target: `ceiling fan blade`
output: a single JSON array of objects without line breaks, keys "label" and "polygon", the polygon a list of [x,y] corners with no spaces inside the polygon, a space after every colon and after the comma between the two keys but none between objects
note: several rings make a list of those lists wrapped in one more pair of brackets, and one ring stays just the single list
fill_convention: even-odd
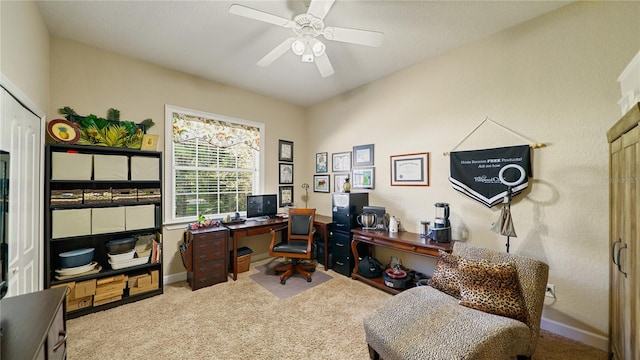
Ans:
[{"label": "ceiling fan blade", "polygon": [[291,48],[291,44],[298,38],[292,37],[285,40],[270,52],[257,62],[257,65],[265,67],[269,66],[270,64],[285,53]]},{"label": "ceiling fan blade", "polygon": [[276,25],[287,28],[291,28],[294,26],[294,22],[288,19],[287,19],[261,11],[257,10],[238,4],[234,4],[229,7],[229,13],[257,20]]},{"label": "ceiling fan blade", "polygon": [[325,52],[320,56],[316,56],[315,58],[315,62],[318,69],[322,77],[326,77],[330,76],[334,74],[334,70],[328,57]]},{"label": "ceiling fan blade", "polygon": [[331,8],[335,0],[311,0],[307,13],[319,19],[323,20]]},{"label": "ceiling fan blade", "polygon": [[379,47],[382,43],[384,38],[383,33],[374,31],[352,29],[348,28],[332,27],[325,27],[323,34],[324,37],[329,40],[351,43],[375,47]]}]

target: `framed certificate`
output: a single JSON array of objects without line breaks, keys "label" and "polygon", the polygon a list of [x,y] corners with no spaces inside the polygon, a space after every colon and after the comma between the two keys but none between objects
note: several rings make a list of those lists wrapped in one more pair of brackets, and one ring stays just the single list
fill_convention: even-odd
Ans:
[{"label": "framed certificate", "polygon": [[390,157],[391,167],[391,186],[429,186],[429,153],[415,153],[413,154],[393,155]]}]

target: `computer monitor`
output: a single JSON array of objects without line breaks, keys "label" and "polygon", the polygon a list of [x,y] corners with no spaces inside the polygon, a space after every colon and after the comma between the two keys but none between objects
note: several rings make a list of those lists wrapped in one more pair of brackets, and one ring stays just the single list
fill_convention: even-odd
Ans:
[{"label": "computer monitor", "polygon": [[268,217],[273,218],[277,213],[278,208],[277,195],[275,194],[269,194],[265,195],[247,195],[247,218]]}]

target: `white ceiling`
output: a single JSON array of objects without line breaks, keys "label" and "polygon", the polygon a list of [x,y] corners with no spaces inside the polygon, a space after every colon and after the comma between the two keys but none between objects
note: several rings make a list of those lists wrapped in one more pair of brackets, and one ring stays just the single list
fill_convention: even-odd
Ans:
[{"label": "white ceiling", "polygon": [[255,63],[293,33],[290,29],[230,14],[227,10],[231,4],[237,3],[289,19],[307,10],[304,0],[257,1],[36,1],[51,36],[66,38],[211,80],[256,92],[302,106],[308,106],[345,92],[414,64],[526,21],[575,1],[407,1],[337,0],[325,18],[325,25],[384,32],[383,46],[376,48],[326,40],[320,37],[327,47],[326,52],[335,70],[335,75],[322,78],[314,63],[304,63],[290,51],[265,68]]}]

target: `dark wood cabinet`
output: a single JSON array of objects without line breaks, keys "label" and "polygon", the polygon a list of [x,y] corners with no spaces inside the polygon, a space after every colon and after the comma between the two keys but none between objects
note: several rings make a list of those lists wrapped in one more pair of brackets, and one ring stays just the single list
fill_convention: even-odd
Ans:
[{"label": "dark wood cabinet", "polygon": [[[163,274],[161,250],[162,230],[162,152],[107,147],[61,144],[47,144],[45,153],[44,194],[44,266],[45,288],[69,286],[71,290],[66,300],[68,317],[72,318],[161,294],[163,290]],[[93,261],[97,265],[88,272],[77,274],[63,270],[59,259],[61,253],[87,248],[94,249]],[[129,262],[112,262],[106,242],[119,239],[136,238],[136,257]]]},{"label": "dark wood cabinet", "polygon": [[187,270],[187,279],[190,286],[195,290],[223,282],[226,282],[228,277],[229,257],[228,243],[229,241],[229,231],[225,228],[220,227],[195,230],[189,230],[187,234],[187,243],[190,248],[186,256],[190,256],[191,269]]},{"label": "dark wood cabinet", "polygon": [[3,299],[0,305],[0,310],[2,314],[1,325],[3,332],[1,339],[1,359],[6,360],[27,360],[34,359],[61,360],[66,358],[66,339],[67,341],[65,310],[65,300],[66,288],[56,288]]}]

